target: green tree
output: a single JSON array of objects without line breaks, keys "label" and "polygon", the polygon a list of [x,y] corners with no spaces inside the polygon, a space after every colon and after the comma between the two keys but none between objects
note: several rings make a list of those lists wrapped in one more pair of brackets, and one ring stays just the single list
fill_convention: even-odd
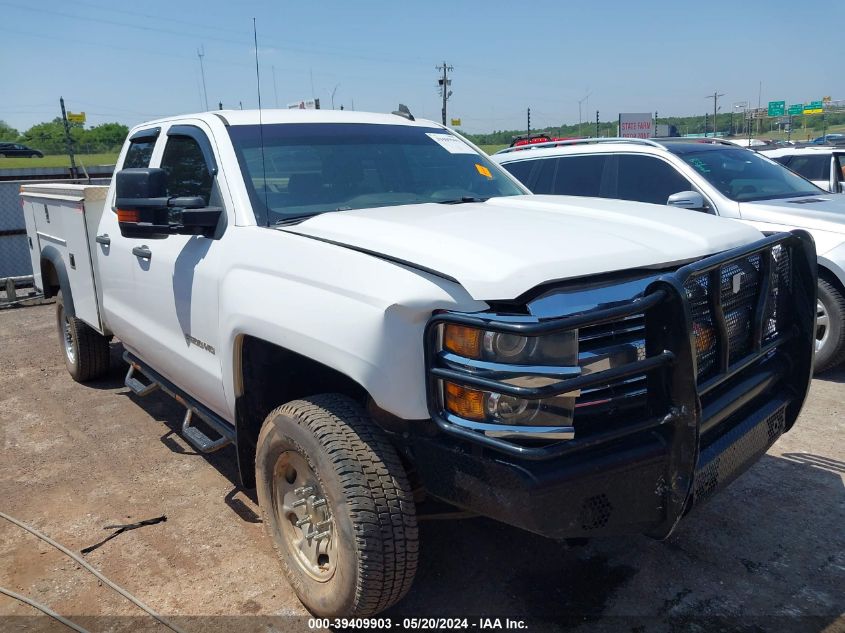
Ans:
[{"label": "green tree", "polygon": [[4,121],[0,120],[0,141],[15,141],[19,136],[19,131],[9,125]]},{"label": "green tree", "polygon": [[122,124],[116,123],[105,123],[83,131],[83,143],[97,147],[99,151],[107,151],[119,147],[125,139],[128,133],[128,127]]}]

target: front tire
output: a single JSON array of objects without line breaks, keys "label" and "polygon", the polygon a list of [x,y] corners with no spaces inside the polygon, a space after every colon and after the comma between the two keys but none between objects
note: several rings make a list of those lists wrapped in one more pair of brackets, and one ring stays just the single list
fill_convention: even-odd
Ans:
[{"label": "front tire", "polygon": [[79,319],[68,315],[65,310],[64,303],[61,291],[56,295],[56,314],[59,342],[68,371],[73,379],[78,382],[85,382],[96,379],[104,375],[109,371],[110,355],[109,340]]},{"label": "front tire", "polygon": [[816,351],[814,367],[816,373],[820,373],[837,365],[845,360],[845,299],[836,286],[820,278],[818,284],[817,324],[816,331]]},{"label": "front tire", "polygon": [[317,617],[342,618],[372,616],[399,601],[408,592],[416,572],[418,552],[418,533],[412,492],[399,457],[383,432],[352,399],[336,394],[325,394],[284,404],[267,415],[257,442],[256,469],[257,494],[264,521],[281,559],[285,575],[304,606]]}]

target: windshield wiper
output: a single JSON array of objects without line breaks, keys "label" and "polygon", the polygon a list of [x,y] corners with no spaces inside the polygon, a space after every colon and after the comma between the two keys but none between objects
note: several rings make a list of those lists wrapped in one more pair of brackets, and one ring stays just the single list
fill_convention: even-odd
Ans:
[{"label": "windshield wiper", "polygon": [[440,201],[438,201],[438,204],[451,204],[449,205],[468,203],[482,202],[486,202],[490,198],[480,197],[466,196],[462,196],[462,197],[455,199]]},{"label": "windshield wiper", "polygon": [[340,207],[314,213],[288,217],[279,220],[273,223],[272,226],[286,226],[300,223],[310,218],[327,213],[351,210],[351,207]]}]

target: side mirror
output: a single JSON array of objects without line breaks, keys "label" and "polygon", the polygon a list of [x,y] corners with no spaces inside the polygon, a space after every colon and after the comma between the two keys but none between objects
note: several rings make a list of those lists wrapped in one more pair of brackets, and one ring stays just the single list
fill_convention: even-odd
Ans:
[{"label": "side mirror", "polygon": [[212,237],[223,210],[219,207],[207,207],[203,198],[199,196],[181,197],[168,197],[166,184],[167,176],[164,170],[157,168],[130,168],[119,171],[115,176],[116,198],[116,208],[121,234],[126,237],[157,237],[162,238],[172,234],[202,235]]},{"label": "side mirror", "polygon": [[683,191],[670,195],[666,204],[670,206],[674,206],[680,208],[695,210],[703,210],[707,207],[703,197],[700,193],[693,191]]}]

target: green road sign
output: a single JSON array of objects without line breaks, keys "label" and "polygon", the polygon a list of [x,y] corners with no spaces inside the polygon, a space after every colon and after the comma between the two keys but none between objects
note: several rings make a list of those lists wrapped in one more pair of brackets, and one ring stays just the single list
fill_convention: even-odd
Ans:
[{"label": "green road sign", "polygon": [[799,115],[803,114],[803,110],[804,108],[803,104],[791,104],[788,109],[788,114],[791,116]]},{"label": "green road sign", "polygon": [[773,101],[768,103],[768,117],[776,117],[783,116],[785,112],[785,101]]},{"label": "green road sign", "polygon": [[804,105],[803,114],[819,114],[823,113],[823,101],[814,101]]}]

